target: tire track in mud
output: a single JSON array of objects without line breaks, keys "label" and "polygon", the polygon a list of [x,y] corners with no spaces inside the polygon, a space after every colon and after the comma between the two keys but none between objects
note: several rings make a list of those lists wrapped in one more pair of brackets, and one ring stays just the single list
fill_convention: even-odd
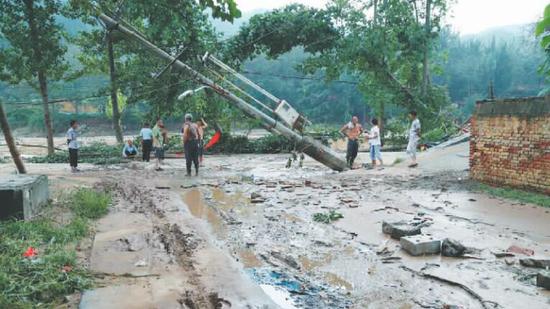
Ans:
[{"label": "tire track in mud", "polygon": [[121,201],[132,201],[131,206],[117,209],[121,211],[144,214],[151,220],[153,228],[151,236],[146,239],[148,246],[154,247],[160,245],[172,262],[177,263],[181,268],[187,284],[194,288],[181,291],[178,301],[182,308],[197,309],[231,308],[231,302],[220,297],[217,292],[209,291],[200,280],[201,275],[195,267],[194,254],[204,241],[192,233],[186,233],[176,224],[170,224],[166,218],[166,210],[161,207],[169,198],[161,191],[155,190],[138,183],[118,180],[106,180],[99,185],[113,192],[115,204],[121,205]]}]

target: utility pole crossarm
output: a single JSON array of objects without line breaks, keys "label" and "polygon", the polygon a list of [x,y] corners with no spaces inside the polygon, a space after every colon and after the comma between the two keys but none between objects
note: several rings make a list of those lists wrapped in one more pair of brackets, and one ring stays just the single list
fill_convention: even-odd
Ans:
[{"label": "utility pole crossarm", "polygon": [[328,147],[310,137],[299,134],[288,127],[259,110],[231,92],[225,89],[194,69],[166,52],[150,42],[141,34],[131,30],[105,14],[100,14],[99,17],[108,29],[118,31],[125,36],[136,41],[155,54],[171,63],[173,67],[188,72],[200,83],[211,88],[217,93],[225,98],[235,107],[239,109],[247,115],[252,118],[260,120],[262,127],[274,134],[282,135],[294,142],[299,149],[314,159],[334,170],[339,171],[347,170],[347,163],[342,159]]}]

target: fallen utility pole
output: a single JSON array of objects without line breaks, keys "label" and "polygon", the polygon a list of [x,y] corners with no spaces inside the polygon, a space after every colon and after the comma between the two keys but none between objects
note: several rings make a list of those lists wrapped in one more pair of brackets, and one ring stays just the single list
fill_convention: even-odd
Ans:
[{"label": "fallen utility pole", "polygon": [[0,102],[0,127],[3,131],[6,143],[9,149],[10,153],[19,173],[22,174],[26,174],[26,170],[23,162],[14,141],[5,112],[4,113],[3,103]]},{"label": "fallen utility pole", "polygon": [[304,136],[296,132],[275,119],[269,116],[226,89],[217,84],[210,79],[186,64],[178,60],[146,39],[138,31],[131,30],[114,19],[104,14],[100,14],[99,18],[106,26],[108,30],[116,30],[125,36],[136,41],[141,44],[150,51],[156,54],[160,57],[172,63],[175,68],[189,72],[198,82],[211,88],[217,93],[225,98],[234,106],[250,117],[254,118],[259,120],[263,128],[277,135],[283,135],[295,143],[298,150],[304,152],[309,156],[330,168],[337,171],[342,171],[347,169],[347,165],[345,161],[339,157],[328,147],[308,136]]}]

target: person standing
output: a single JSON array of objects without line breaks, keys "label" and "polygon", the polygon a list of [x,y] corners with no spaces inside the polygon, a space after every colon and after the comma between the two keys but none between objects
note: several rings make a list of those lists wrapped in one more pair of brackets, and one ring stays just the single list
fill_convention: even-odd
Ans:
[{"label": "person standing", "polygon": [[70,120],[70,127],[67,132],[66,135],[69,154],[69,161],[71,169],[71,172],[75,173],[80,171],[78,168],[78,151],[79,147],[77,139],[78,135],[77,129],[78,127],[78,122],[75,120]]},{"label": "person standing", "polygon": [[375,117],[371,122],[373,126],[370,131],[370,132],[367,137],[367,139],[370,145],[370,157],[372,161],[372,165],[375,166],[376,164],[376,160],[380,161],[380,165],[383,165],[383,162],[381,154],[381,143],[380,130],[378,125],[378,121]]},{"label": "person standing", "polygon": [[145,163],[150,161],[150,155],[152,148],[153,144],[153,140],[152,139],[153,133],[150,127],[149,123],[144,123],[143,127],[140,131],[140,135],[142,139],[142,159]]},{"label": "person standing", "polygon": [[411,164],[409,165],[410,169],[418,166],[418,164],[416,161],[416,153],[419,141],[421,137],[421,125],[419,120],[417,117],[417,112],[413,110],[409,113],[409,117],[412,121],[411,126],[409,132],[409,140],[407,148],[407,153],[411,159]]},{"label": "person standing", "polygon": [[208,126],[208,125],[204,120],[202,117],[196,124],[197,124],[198,132],[198,154],[199,162],[201,165],[203,161],[204,145],[204,131]]},{"label": "person standing", "polygon": [[340,130],[340,132],[347,136],[348,140],[346,158],[347,163],[350,168],[353,168],[353,164],[358,152],[359,147],[358,140],[359,136],[363,131],[362,127],[358,120],[358,116],[353,116],[350,122],[342,127]]},{"label": "person standing", "polygon": [[197,124],[192,122],[192,114],[185,114],[185,121],[183,127],[183,140],[186,162],[186,166],[187,176],[191,176],[191,168],[192,164],[194,164],[196,175],[198,175],[199,171],[199,128]]},{"label": "person standing", "polygon": [[161,168],[164,158],[164,147],[165,143],[164,125],[162,119],[158,119],[156,125],[152,128],[153,146],[154,150],[156,159],[155,168],[156,171],[162,171],[163,169]]}]

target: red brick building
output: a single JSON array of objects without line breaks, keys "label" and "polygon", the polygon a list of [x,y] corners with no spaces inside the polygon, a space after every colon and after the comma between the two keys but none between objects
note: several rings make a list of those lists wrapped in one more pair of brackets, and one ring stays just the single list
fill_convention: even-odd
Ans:
[{"label": "red brick building", "polygon": [[550,195],[550,96],[540,97],[489,100],[477,102],[475,111],[471,121],[470,160],[470,175],[474,179],[485,183],[508,186],[543,192]]}]

